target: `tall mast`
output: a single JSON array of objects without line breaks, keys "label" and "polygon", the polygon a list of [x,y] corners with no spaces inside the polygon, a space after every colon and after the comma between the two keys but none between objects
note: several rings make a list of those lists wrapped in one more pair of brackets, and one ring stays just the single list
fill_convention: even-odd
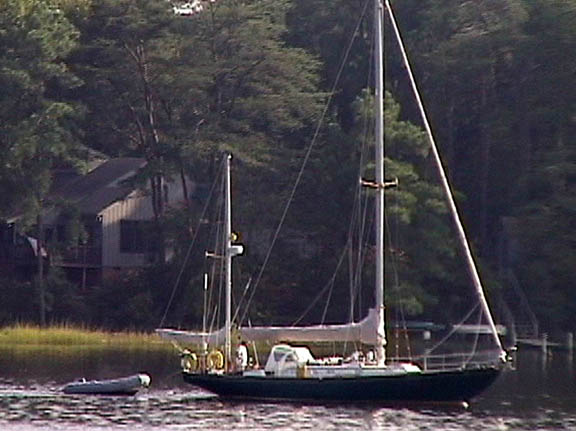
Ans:
[{"label": "tall mast", "polygon": [[225,179],[225,249],[224,253],[225,257],[225,319],[225,369],[228,370],[231,357],[231,300],[232,278],[232,259],[233,255],[232,251],[231,204],[231,191],[230,168],[231,154],[226,154]]},{"label": "tall mast", "polygon": [[375,67],[375,151],[376,199],[376,264],[375,297],[377,317],[377,334],[376,357],[379,365],[383,365],[385,361],[385,346],[386,342],[385,329],[384,300],[384,205],[385,201],[384,190],[384,137],[383,104],[384,85],[383,74],[383,5],[382,0],[374,0],[374,7]]}]

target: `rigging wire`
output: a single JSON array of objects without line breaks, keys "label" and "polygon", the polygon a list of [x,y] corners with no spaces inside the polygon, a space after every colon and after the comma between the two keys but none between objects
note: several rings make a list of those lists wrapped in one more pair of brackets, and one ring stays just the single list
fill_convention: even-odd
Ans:
[{"label": "rigging wire", "polygon": [[[474,338],[474,342],[471,349],[470,354],[464,363],[468,364],[471,362],[474,357],[477,350],[478,345],[480,336],[479,331],[476,331]],[[482,312],[478,313],[478,317],[476,325],[479,327],[482,321]]]},{"label": "rigging wire", "polygon": [[455,325],[453,325],[451,330],[440,340],[435,344],[432,348],[428,349],[428,353],[431,353],[446,342],[456,331],[463,323],[469,319],[476,310],[481,306],[478,302],[465,316],[462,320]]},{"label": "rigging wire", "polygon": [[[399,247],[394,247],[394,242],[392,234],[393,230],[397,239],[397,243],[399,243],[399,226],[398,219],[394,218],[395,221],[393,229],[390,225],[389,219],[387,216],[385,219],[386,226],[387,240],[391,250],[388,254],[393,280],[392,290],[396,295],[397,299],[396,316],[397,321],[400,322],[404,335],[404,339],[406,346],[408,358],[412,359],[411,345],[410,344],[407,329],[405,311],[402,299],[402,293],[400,288],[399,265],[397,253],[394,250]],[[395,336],[397,356],[400,357],[400,342],[398,334],[396,330]],[[393,193],[394,205],[398,207],[398,195]]]},{"label": "rigging wire", "polygon": [[[314,300],[310,303],[303,313],[293,322],[293,326],[298,324],[314,307],[314,306],[320,299],[328,289],[333,287],[336,276],[338,271],[344,260],[346,253],[347,249],[345,248],[341,254],[334,273],[332,276],[316,296]],[[328,294],[331,295],[331,290]]]},{"label": "rigging wire", "polygon": [[[351,242],[349,241],[341,254],[332,277],[328,281],[300,316],[291,324],[294,326],[301,322],[306,315],[313,309],[316,304],[325,293],[329,289],[333,288],[338,272],[351,245]],[[363,228],[362,231],[363,232],[359,240],[358,265],[355,276],[356,280],[355,282],[358,287],[359,285],[362,264],[364,257],[362,251],[365,247],[364,244],[368,241],[363,239],[367,229]],[[362,217],[363,223],[361,223],[362,226],[366,226],[365,222],[368,205],[365,205],[363,212],[364,216]],[[360,294],[357,287],[356,295]],[[330,290],[328,295],[332,295]]]},{"label": "rigging wire", "polygon": [[[327,301],[322,316],[321,323],[325,323],[324,322],[331,296],[337,274],[347,253],[353,258],[354,246],[354,235],[355,227],[358,227],[358,242],[357,247],[358,251],[358,255],[356,259],[356,270],[354,270],[354,262],[351,262],[349,267],[350,279],[350,300],[351,304],[349,318],[351,324],[354,320],[354,312],[355,298],[361,294],[361,270],[365,247],[366,224],[368,205],[368,197],[362,199],[363,194],[361,185],[359,180],[356,187],[356,190],[352,212],[352,217],[349,226],[346,245],[339,259],[333,274],[329,281],[320,291],[302,314],[293,324],[294,326],[301,321],[325,293],[328,288],[330,288]],[[367,153],[369,144],[369,107],[366,103],[363,118],[363,136],[358,165],[358,177],[362,178],[362,172],[365,162],[365,154]],[[371,82],[372,70],[371,66],[373,59],[370,55],[370,64],[367,82]],[[373,49],[373,40],[371,39],[371,49]]]},{"label": "rigging wire", "polygon": [[[334,278],[332,278],[328,295],[322,314],[321,319],[321,323],[324,323],[326,318],[332,296],[334,289]],[[342,252],[342,256],[346,255]]]},{"label": "rigging wire", "polygon": [[250,286],[252,282],[252,277],[250,277],[247,282],[243,290],[243,293],[238,304],[236,308],[236,310],[231,320],[233,322],[235,321],[239,313],[240,309],[249,290]]},{"label": "rigging wire", "polygon": [[[362,250],[364,249],[364,243],[363,239],[366,232],[366,215],[368,198],[366,198],[366,205],[363,205],[361,184],[358,180],[352,212],[352,217],[350,221],[347,238],[347,242],[330,280],[327,285],[330,289],[326,303],[322,314],[321,323],[324,323],[331,299],[336,278],[339,270],[344,260],[346,254],[352,255],[354,248],[354,231],[357,224],[359,228],[358,249],[358,269],[354,272],[352,262],[349,269],[351,278],[350,295],[350,308],[349,321],[351,324],[354,320],[354,301],[356,296],[360,291],[361,270],[360,270],[363,258]],[[368,115],[364,115],[363,134],[364,138],[360,154],[360,158],[358,166],[359,178],[362,178],[362,171],[365,161],[365,155],[368,145],[369,127]],[[369,108],[365,105],[366,114]],[[371,73],[369,73],[368,82],[370,79]],[[359,217],[356,212],[361,214]],[[311,308],[309,307],[306,312]]]},{"label": "rigging wire", "polygon": [[485,317],[491,330],[494,341],[502,353],[504,350],[486,299],[478,271],[473,257],[471,248],[466,236],[455,201],[452,194],[451,189],[431,128],[428,118],[407,54],[404,43],[389,0],[385,0],[385,8],[388,12],[388,16],[391,23],[398,46],[400,50],[403,62],[407,72],[411,86],[430,145],[435,163],[441,180],[441,184],[446,196],[447,201],[459,239],[462,250],[465,256],[469,274],[471,278],[477,294],[480,300],[480,304]]},{"label": "rigging wire", "polygon": [[170,295],[168,302],[166,306],[162,317],[158,326],[159,327],[163,326],[179,286],[182,277],[186,267],[197,238],[200,230],[200,225],[201,225],[208,210],[210,201],[211,201],[215,189],[221,175],[218,175],[216,179],[213,183],[211,187],[209,195],[198,222],[191,242],[187,249],[184,259],[183,263],[178,274]]},{"label": "rigging wire", "polygon": [[[364,200],[364,205],[362,198],[362,187],[359,181],[357,185],[354,210],[353,212],[358,219],[357,227],[358,227],[357,237],[358,241],[357,246],[358,254],[356,260],[356,270],[354,274],[351,274],[352,278],[350,289],[350,315],[349,320],[351,323],[354,319],[354,311],[356,298],[358,295],[358,307],[361,311],[361,294],[362,272],[361,270],[363,261],[364,239],[366,232],[366,225],[368,205],[368,195]],[[363,133],[362,145],[360,150],[359,167],[359,178],[362,178],[362,170],[366,161],[365,155],[368,151],[370,126],[369,116],[370,108],[368,104],[364,104],[364,108],[363,123],[362,127]],[[367,81],[367,87],[372,78],[374,55],[369,56],[369,63]],[[351,243],[351,258],[354,245],[354,233],[351,226],[349,236]],[[374,39],[370,37],[370,51],[374,50]],[[349,271],[353,272],[353,262]]]},{"label": "rigging wire", "polygon": [[306,151],[299,171],[295,182],[293,186],[277,227],[274,234],[263,263],[257,276],[254,285],[247,302],[246,310],[239,321],[239,324],[245,320],[250,305],[271,255],[273,249],[286,218],[297,189],[302,179],[305,168],[318,138],[336,91],[336,87],[339,82],[345,66],[346,62],[349,57],[353,44],[359,33],[360,26],[366,14],[370,0],[366,0],[359,20],[358,21],[339,68],[327,100],[316,127],[311,141]]},{"label": "rigging wire", "polygon": [[[223,172],[226,168],[226,158],[222,159],[222,168],[219,174],[220,181],[218,186],[220,186],[213,217],[216,222],[212,224],[212,231],[210,236],[214,239],[213,247],[215,263],[210,265],[212,289],[210,289],[209,304],[214,303],[214,309],[212,319],[212,324],[210,330],[214,329],[214,324],[221,321],[220,317],[222,309],[220,305],[223,301],[223,294],[225,286],[225,269],[223,256],[225,255],[224,244],[223,214],[224,212],[224,191],[226,186],[223,180]],[[215,281],[213,280],[218,280],[216,298],[214,298],[214,287]],[[207,255],[209,261],[211,257]]]}]

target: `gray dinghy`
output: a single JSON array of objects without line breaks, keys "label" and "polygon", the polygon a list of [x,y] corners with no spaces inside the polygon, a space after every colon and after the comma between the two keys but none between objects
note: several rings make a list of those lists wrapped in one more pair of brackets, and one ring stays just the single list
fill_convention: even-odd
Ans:
[{"label": "gray dinghy", "polygon": [[147,374],[141,373],[134,375],[117,379],[103,380],[91,380],[89,381],[84,379],[67,384],[62,391],[67,394],[86,394],[109,395],[134,395],[142,388],[149,387],[151,379]]}]

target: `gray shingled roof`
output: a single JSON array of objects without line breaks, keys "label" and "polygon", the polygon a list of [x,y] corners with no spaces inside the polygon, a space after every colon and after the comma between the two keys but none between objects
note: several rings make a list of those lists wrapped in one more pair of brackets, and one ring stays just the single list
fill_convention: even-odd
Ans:
[{"label": "gray shingled roof", "polygon": [[76,204],[82,213],[89,214],[93,214],[97,213],[114,202],[128,195],[133,189],[122,184],[122,180],[126,179],[132,174],[136,173],[139,169],[146,165],[145,159],[139,158],[116,158],[103,163],[86,175],[65,184],[53,192],[54,196],[68,202]]}]

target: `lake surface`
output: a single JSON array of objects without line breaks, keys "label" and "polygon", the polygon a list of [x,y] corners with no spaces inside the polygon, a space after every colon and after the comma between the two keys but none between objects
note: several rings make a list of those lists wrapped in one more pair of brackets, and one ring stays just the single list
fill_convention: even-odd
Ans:
[{"label": "lake surface", "polygon": [[[81,351],[71,352],[0,349],[0,431],[63,430],[206,430],[240,429],[255,430],[431,430],[497,430],[576,430],[576,389],[573,357],[559,352],[544,358],[538,351],[518,352],[515,371],[507,372],[485,393],[473,402],[468,410],[424,407],[400,408],[387,408],[375,406],[318,405],[225,402],[181,382],[177,355],[169,352],[150,353],[111,351],[107,352]],[[109,378],[132,374],[139,371],[147,371],[152,377],[152,387],[132,397],[75,396],[61,394],[62,385],[79,377],[94,378]]]}]

